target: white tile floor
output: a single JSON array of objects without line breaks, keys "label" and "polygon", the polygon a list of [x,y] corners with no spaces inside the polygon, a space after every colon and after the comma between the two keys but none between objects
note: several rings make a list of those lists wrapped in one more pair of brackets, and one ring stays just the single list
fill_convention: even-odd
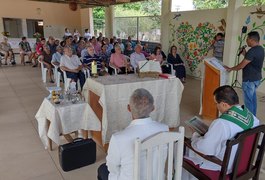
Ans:
[{"label": "white tile floor", "polygon": [[[97,159],[96,163],[83,168],[68,172],[63,172],[60,167],[58,160],[58,153],[55,144],[53,151],[45,150],[38,136],[37,129],[37,123],[34,117],[44,97],[48,95],[44,85],[41,80],[41,73],[39,68],[33,68],[28,65],[24,66],[18,65],[16,67],[6,66],[0,67],[0,141],[0,180],[13,180],[17,179],[24,180],[62,180],[96,180],[97,168],[99,165],[105,161],[105,154],[99,147],[97,153]],[[189,78],[186,83],[181,104],[181,125],[183,121],[190,118],[195,115],[198,115],[199,106],[200,82],[201,81]],[[265,102],[259,102],[258,109],[258,117],[264,120],[265,115],[264,106]],[[265,179],[265,165],[263,165],[260,179]],[[240,97],[241,95],[241,89],[238,90]]]}]

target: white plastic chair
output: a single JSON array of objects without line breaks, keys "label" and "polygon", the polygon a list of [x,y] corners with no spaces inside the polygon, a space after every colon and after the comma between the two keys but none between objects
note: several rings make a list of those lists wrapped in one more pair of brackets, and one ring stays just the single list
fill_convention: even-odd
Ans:
[{"label": "white plastic chair", "polygon": [[171,70],[171,75],[174,75],[175,77],[175,70],[173,68],[173,64],[169,63],[166,63],[170,66]]},{"label": "white plastic chair", "polygon": [[[184,136],[184,127],[180,127],[178,132],[161,132],[152,136],[141,141],[139,138],[135,140],[134,173],[134,180],[140,180],[140,169],[146,168],[146,174],[147,180],[160,180],[164,179],[164,173],[167,172],[166,179],[168,180],[172,180],[172,177],[174,177],[174,180],[181,180],[182,164],[183,158]],[[166,165],[164,156],[167,152],[167,166]],[[146,167],[140,167],[141,163],[146,164]],[[146,157],[146,163],[143,162]],[[157,175],[154,178],[153,175]],[[165,166],[167,169],[165,171]]]},{"label": "white plastic chair", "polygon": [[67,78],[66,72],[61,68],[60,68],[63,73],[64,81],[64,89],[65,91],[68,90],[71,80],[71,78]]},{"label": "white plastic chair", "polygon": [[47,77],[46,79],[48,69],[44,67],[44,64],[41,60],[41,56],[38,57],[38,61],[41,65],[41,67],[42,79],[43,83],[46,83],[47,79]]},{"label": "white plastic chair", "polygon": [[56,84],[57,87],[60,87],[60,82],[61,78],[59,77],[61,77],[61,73],[58,71],[58,67],[60,66],[58,66],[53,63],[51,63],[54,67],[54,77]]}]

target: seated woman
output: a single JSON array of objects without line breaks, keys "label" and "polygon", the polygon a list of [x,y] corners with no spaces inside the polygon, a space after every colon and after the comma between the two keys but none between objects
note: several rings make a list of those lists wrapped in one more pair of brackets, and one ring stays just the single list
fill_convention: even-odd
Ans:
[{"label": "seated woman", "polygon": [[149,60],[151,60],[158,61],[161,65],[163,62],[163,57],[161,53],[161,48],[159,47],[155,47],[154,51],[153,52],[149,58]]},{"label": "seated woman", "polygon": [[125,55],[130,57],[131,55],[134,51],[132,47],[131,43],[127,43],[124,51],[124,55]]},{"label": "seated woman", "polygon": [[171,45],[170,53],[168,55],[167,62],[173,65],[173,70],[174,68],[176,77],[178,77],[184,84],[186,76],[186,72],[184,63],[180,57],[177,53],[177,48],[174,44],[172,47]]},{"label": "seated woman", "polygon": [[133,71],[131,67],[129,62],[127,62],[127,60],[125,56],[121,53],[121,49],[119,45],[116,45],[115,48],[115,53],[111,54],[110,61],[110,65],[115,68],[117,69],[117,73],[120,74],[125,74],[126,72],[129,73],[133,73]]}]

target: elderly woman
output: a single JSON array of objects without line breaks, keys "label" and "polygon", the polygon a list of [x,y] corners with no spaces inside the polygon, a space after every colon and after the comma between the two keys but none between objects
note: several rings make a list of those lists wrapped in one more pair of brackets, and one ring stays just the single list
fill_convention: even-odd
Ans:
[{"label": "elderly woman", "polygon": [[169,52],[167,60],[168,62],[169,63],[173,65],[173,69],[174,69],[176,73],[175,72],[176,77],[178,77],[184,84],[186,76],[186,72],[184,63],[180,57],[177,53],[177,47],[173,45],[170,49],[170,54]]},{"label": "elderly woman", "polygon": [[130,64],[131,63],[127,62],[126,56],[121,53],[121,49],[119,45],[116,45],[115,48],[115,53],[111,54],[110,61],[110,65],[116,69],[117,69],[117,73],[120,74],[125,74],[126,72],[126,71],[131,74],[132,70],[130,66]]}]

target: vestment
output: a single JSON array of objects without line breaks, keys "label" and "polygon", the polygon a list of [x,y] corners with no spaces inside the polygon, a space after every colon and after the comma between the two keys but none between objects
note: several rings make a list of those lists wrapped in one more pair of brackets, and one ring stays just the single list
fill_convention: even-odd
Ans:
[{"label": "vestment", "polygon": [[[210,155],[215,156],[220,159],[222,160],[223,159],[226,147],[226,142],[227,140],[232,138],[238,133],[243,131],[244,129],[236,123],[223,119],[222,116],[212,122],[207,132],[204,136],[200,136],[198,133],[194,133],[191,140],[192,140],[192,147],[196,150],[206,155]],[[184,157],[190,160],[195,164],[199,164],[200,168],[210,170],[219,170],[222,168],[218,165],[210,162],[193,153],[190,151],[188,151],[188,154]],[[230,159],[230,161],[228,167],[228,173],[231,172],[236,149],[234,149],[231,154]],[[259,125],[259,121],[254,115],[252,121],[253,121],[252,128]],[[244,109],[239,106],[235,106],[238,110],[243,111],[243,110]]]},{"label": "vestment", "polygon": [[264,58],[264,49],[260,46],[258,45],[253,47],[246,53],[245,58],[246,60],[250,61],[243,69],[243,75],[242,73],[243,78],[242,89],[243,89],[244,103],[247,108],[255,115],[256,115],[257,103],[256,90],[258,87],[262,78],[262,70]]},{"label": "vestment", "polygon": [[[133,174],[134,152],[134,142],[136,138],[144,139],[156,133],[169,130],[167,125],[159,123],[154,121],[150,118],[145,118],[143,119],[137,119],[133,120],[127,128],[122,131],[116,133],[112,135],[109,145],[108,154],[106,158],[107,162],[107,166],[110,173],[109,176],[109,180],[133,180]],[[141,179],[143,179],[144,167],[141,171]]]},{"label": "vestment", "polygon": [[[175,58],[175,56],[172,55],[174,54],[169,53],[168,55],[167,62],[171,64],[173,64],[173,68],[175,71],[175,73],[176,77],[181,78],[179,79],[186,78],[186,72],[184,64],[183,66],[183,62],[182,60],[178,54],[177,53]],[[175,65],[175,64],[179,64],[180,65]]]},{"label": "vestment", "polygon": [[145,56],[143,56],[145,55],[141,53],[137,53],[135,52],[131,54],[130,58],[131,66],[132,64],[133,68],[137,68],[138,66],[138,62],[144,60],[146,60]]}]

